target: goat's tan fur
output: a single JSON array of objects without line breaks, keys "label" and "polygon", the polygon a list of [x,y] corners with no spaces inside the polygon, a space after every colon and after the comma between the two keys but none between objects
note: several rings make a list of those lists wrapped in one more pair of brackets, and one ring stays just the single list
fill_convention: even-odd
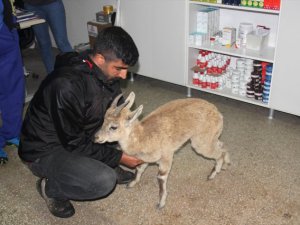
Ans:
[{"label": "goat's tan fur", "polygon": [[158,177],[160,193],[160,198],[158,206],[160,208],[164,207],[167,195],[166,186],[168,176],[172,165],[173,155],[184,143],[190,140],[192,146],[196,152],[204,156],[215,160],[216,164],[212,172],[208,178],[212,180],[219,171],[230,163],[228,152],[223,147],[223,143],[218,140],[223,128],[223,118],[221,114],[214,105],[204,100],[194,98],[173,100],[161,106],[151,113],[141,121],[137,119],[142,110],[142,105],[132,112],[130,110],[135,97],[133,91],[126,100],[123,106],[116,106],[118,98],[107,111],[102,128],[95,134],[95,141],[99,143],[118,141],[122,150],[129,155],[134,156],[144,161],[145,163],[137,167],[137,174],[135,179],[127,186],[132,187],[138,183],[143,172],[149,163],[157,163],[159,167]]}]

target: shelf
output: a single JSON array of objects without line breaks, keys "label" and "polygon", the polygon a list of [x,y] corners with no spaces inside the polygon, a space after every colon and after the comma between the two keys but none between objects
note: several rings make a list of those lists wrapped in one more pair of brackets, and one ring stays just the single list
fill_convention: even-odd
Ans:
[{"label": "shelf", "polygon": [[233,46],[234,47],[229,48],[219,45],[215,45],[213,46],[209,44],[211,43],[208,43],[201,46],[191,45],[190,44],[189,48],[201,49],[215,52],[229,55],[234,56],[246,58],[250,58],[256,60],[268,62],[272,63],[274,62],[274,58],[275,48],[271,47],[264,48],[264,50],[263,51],[259,51],[251,50],[243,48],[238,49]]},{"label": "shelf", "polygon": [[193,4],[195,4],[207,6],[217,7],[227,9],[231,9],[245,11],[258,12],[272,14],[278,14],[281,12],[278,10],[265,9],[261,8],[249,7],[238,6],[228,5],[223,4],[211,3],[195,1],[191,1],[188,3]]},{"label": "shelf", "polygon": [[22,29],[28,28],[35,25],[42,23],[43,23],[47,22],[43,19],[41,18],[35,18],[25,21],[19,22],[19,28]]},{"label": "shelf", "polygon": [[205,88],[201,88],[201,87],[189,84],[187,84],[187,87],[194,89],[200,90],[201,91],[218,95],[225,97],[226,97],[240,101],[241,101],[252,104],[269,108],[268,103],[264,103],[261,101],[245,97],[236,94],[232,94],[231,91],[231,89],[227,88],[226,87],[221,90],[217,89],[214,90]]}]

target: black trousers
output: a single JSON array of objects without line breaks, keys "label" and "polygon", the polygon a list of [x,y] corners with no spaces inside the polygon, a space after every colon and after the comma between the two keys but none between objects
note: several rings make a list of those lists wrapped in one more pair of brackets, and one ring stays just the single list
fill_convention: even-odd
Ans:
[{"label": "black trousers", "polygon": [[64,152],[60,152],[38,159],[32,163],[26,163],[33,174],[41,178],[47,178],[45,190],[47,197],[54,198],[61,200],[91,200],[105,197],[113,191],[116,185],[117,177],[114,169],[103,163],[97,160],[66,151]]}]

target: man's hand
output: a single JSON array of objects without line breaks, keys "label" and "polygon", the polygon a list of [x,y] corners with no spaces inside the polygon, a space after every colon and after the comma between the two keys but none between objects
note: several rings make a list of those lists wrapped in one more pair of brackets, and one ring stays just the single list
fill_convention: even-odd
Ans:
[{"label": "man's hand", "polygon": [[130,156],[123,152],[120,162],[121,164],[126,166],[130,168],[134,168],[139,165],[145,162],[143,162],[143,161],[137,158]]}]

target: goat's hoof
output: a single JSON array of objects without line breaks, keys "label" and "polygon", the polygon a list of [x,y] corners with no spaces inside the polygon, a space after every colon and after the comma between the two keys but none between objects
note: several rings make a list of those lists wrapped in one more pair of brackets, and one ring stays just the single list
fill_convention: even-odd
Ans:
[{"label": "goat's hoof", "polygon": [[131,188],[135,186],[136,183],[135,182],[131,182],[126,185],[127,188]]},{"label": "goat's hoof", "polygon": [[164,208],[165,204],[162,204],[158,203],[156,207],[159,211],[160,210]]},{"label": "goat's hoof", "polygon": [[221,170],[226,171],[228,167],[228,165],[223,165],[221,169]]},{"label": "goat's hoof", "polygon": [[228,168],[231,164],[230,161],[229,163],[225,163],[223,164],[221,169],[223,170],[227,170]]},{"label": "goat's hoof", "polygon": [[207,177],[207,181],[209,181],[213,180],[215,176],[210,175]]}]

